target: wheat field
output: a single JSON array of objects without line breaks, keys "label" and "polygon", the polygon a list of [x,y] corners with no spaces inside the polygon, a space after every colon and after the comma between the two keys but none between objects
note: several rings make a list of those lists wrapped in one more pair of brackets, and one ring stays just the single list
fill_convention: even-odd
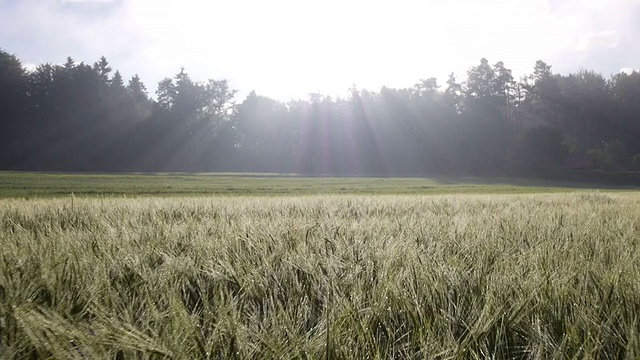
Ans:
[{"label": "wheat field", "polygon": [[561,194],[467,195],[402,196],[398,195],[360,195],[229,197],[72,197],[0,200],[0,359],[246,359],[454,359],[511,358],[520,359],[587,358],[640,359],[640,193],[628,192],[606,193],[585,191]]}]

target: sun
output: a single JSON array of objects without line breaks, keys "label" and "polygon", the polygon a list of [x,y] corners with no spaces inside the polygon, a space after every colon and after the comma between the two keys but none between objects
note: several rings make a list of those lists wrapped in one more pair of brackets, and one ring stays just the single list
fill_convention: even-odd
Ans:
[{"label": "sun", "polygon": [[202,2],[193,0],[177,1],[162,0],[150,2],[129,2],[130,14],[147,40],[140,46],[154,67],[168,75],[183,66],[197,77],[207,78],[225,76],[235,86],[247,92],[253,90],[276,98],[303,97],[314,91],[329,95],[342,94],[353,86],[375,90],[381,87],[409,87],[424,78],[436,77],[442,85],[452,71],[463,79],[466,71],[484,56],[493,62],[503,61],[517,73],[532,66],[536,56],[544,58],[549,50],[567,45],[567,37],[556,36],[560,25],[550,16],[544,0],[527,0],[516,4],[505,0],[496,0],[489,3],[468,1],[450,2],[436,0],[421,2],[402,0],[393,3],[377,1],[269,1]]}]

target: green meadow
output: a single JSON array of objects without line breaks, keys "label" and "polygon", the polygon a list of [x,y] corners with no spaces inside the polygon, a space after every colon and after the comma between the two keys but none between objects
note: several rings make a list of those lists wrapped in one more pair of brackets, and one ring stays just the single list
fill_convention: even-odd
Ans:
[{"label": "green meadow", "polygon": [[330,177],[305,177],[283,174],[247,174],[225,173],[195,174],[177,173],[155,174],[97,174],[0,172],[0,198],[13,197],[31,198],[36,197],[85,196],[197,196],[220,195],[238,196],[261,195],[281,195],[292,196],[322,194],[366,194],[370,195],[391,194],[423,194],[534,193],[562,192],[598,188],[602,190],[629,190],[634,188],[592,185],[583,183],[563,182],[509,178],[460,178],[442,177],[438,178]]},{"label": "green meadow", "polygon": [[486,359],[640,358],[640,192],[599,190],[497,179],[489,181],[432,179],[322,178],[218,174],[92,175],[0,173],[0,359],[15,359]]}]

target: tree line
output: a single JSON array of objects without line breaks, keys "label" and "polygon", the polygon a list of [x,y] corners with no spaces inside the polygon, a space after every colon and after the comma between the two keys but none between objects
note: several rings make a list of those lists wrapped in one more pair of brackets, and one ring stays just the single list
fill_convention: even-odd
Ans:
[{"label": "tree line", "polygon": [[142,80],[136,75],[127,80],[102,57],[92,65],[75,62],[71,57],[62,65],[42,64],[28,71],[16,56],[0,49],[0,169],[50,171],[198,171],[278,172],[317,175],[463,175],[472,176],[561,174],[607,172],[628,172],[640,170],[640,72],[620,73],[607,78],[593,71],[583,70],[567,75],[556,74],[544,61],[537,61],[531,74],[516,80],[502,61],[492,64],[485,58],[469,69],[463,81],[451,74],[443,86],[434,78],[421,79],[413,87],[398,89],[383,87],[378,91],[351,88],[345,98],[333,98],[319,94],[310,94],[308,99],[282,102],[252,92],[240,102],[226,80],[195,81],[184,69],[158,83],[155,99],[150,97]]}]

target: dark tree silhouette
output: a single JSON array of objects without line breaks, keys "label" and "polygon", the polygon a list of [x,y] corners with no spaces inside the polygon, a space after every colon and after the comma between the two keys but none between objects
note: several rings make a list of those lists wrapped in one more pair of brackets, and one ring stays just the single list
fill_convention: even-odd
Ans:
[{"label": "dark tree silhouette", "polygon": [[348,97],[335,99],[319,94],[311,94],[308,99],[282,102],[252,92],[237,106],[236,93],[226,80],[195,81],[183,68],[175,75],[159,81],[155,100],[151,99],[142,80],[136,74],[128,81],[102,57],[91,66],[67,58],[63,65],[42,64],[27,72],[16,56],[0,50],[0,169],[99,171],[248,171],[335,175],[487,175],[546,176],[594,179],[603,171],[612,173],[633,170],[640,161],[640,72],[620,73],[608,79],[593,71],[583,70],[567,75],[555,74],[547,63],[537,60],[530,74],[517,82],[501,60],[492,65],[484,58],[468,71],[466,80],[458,81],[453,73],[442,88],[435,78],[425,77],[410,88],[396,89],[384,87],[377,91],[351,89]]}]

